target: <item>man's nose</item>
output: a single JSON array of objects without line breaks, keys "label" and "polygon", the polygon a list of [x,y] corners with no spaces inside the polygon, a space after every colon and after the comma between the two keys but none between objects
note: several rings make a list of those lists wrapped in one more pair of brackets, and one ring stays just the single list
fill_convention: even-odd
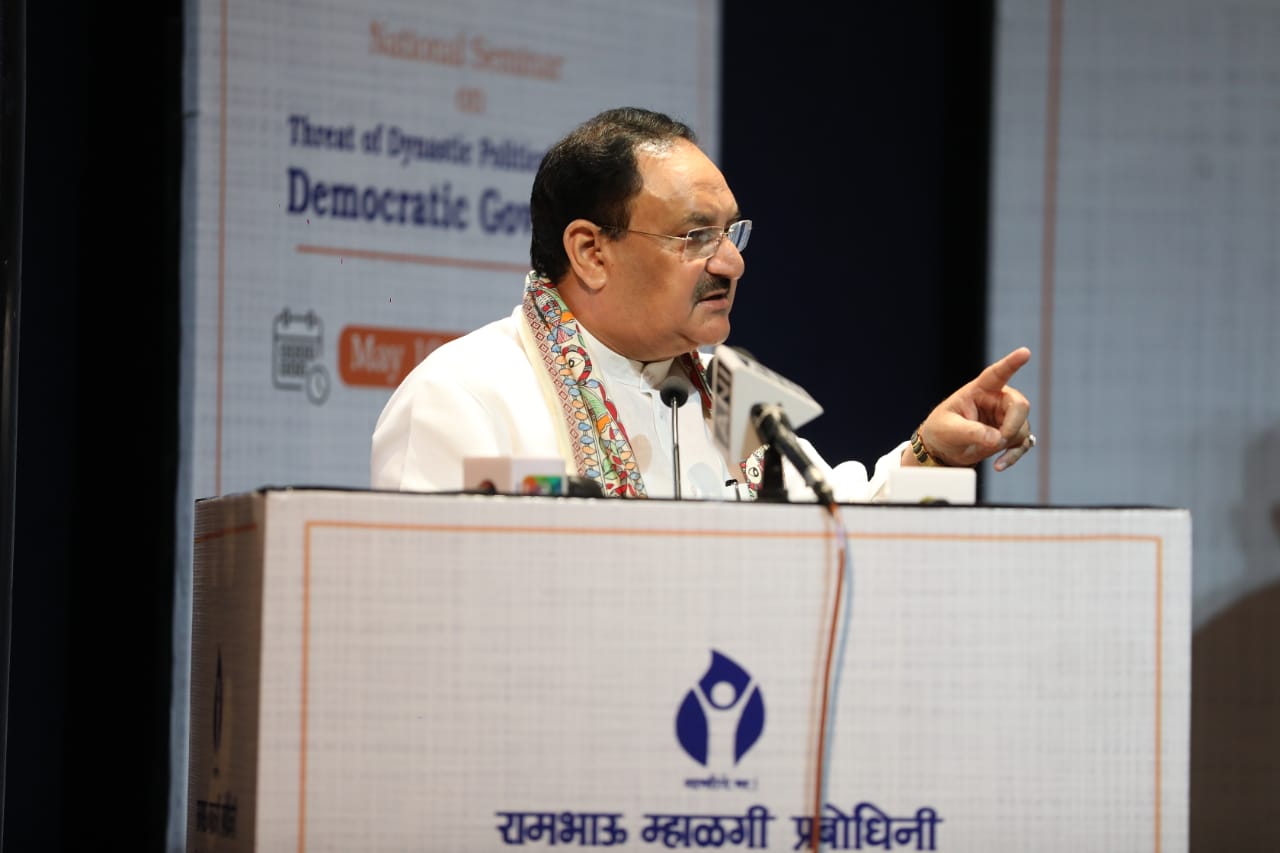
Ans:
[{"label": "man's nose", "polygon": [[712,274],[734,279],[741,278],[745,269],[745,262],[742,254],[733,242],[727,236],[720,241],[714,254],[708,259],[706,270]]}]

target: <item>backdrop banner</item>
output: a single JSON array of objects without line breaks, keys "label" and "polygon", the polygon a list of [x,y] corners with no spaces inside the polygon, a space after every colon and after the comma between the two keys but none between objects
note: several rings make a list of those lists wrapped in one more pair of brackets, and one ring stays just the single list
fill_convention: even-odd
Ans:
[{"label": "backdrop banner", "polygon": [[173,752],[169,845],[177,850],[184,834],[192,499],[273,484],[369,485],[370,438],[377,416],[397,382],[439,344],[509,313],[521,298],[529,244],[528,198],[533,174],[548,145],[603,108],[630,105],[659,109],[690,124],[713,159],[718,155],[721,26],[718,0],[605,0],[538,5],[504,0],[186,0],[183,252],[183,370],[175,596]]},{"label": "backdrop banner", "polygon": [[718,125],[719,4],[677,0],[556,4],[544,10],[510,0],[423,3],[316,0],[226,0],[197,3],[192,68],[185,257],[190,329],[185,337],[191,390],[190,471],[196,498],[275,483],[369,484],[369,439],[381,406],[401,377],[440,343],[508,313],[521,299],[530,236],[528,205],[532,177],[547,147],[581,121],[608,106],[635,105],[659,109],[691,123],[714,158]]}]

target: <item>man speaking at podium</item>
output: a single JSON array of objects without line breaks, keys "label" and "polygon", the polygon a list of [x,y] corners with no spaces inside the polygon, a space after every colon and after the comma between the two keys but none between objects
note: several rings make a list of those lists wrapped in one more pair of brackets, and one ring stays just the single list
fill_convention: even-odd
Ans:
[{"label": "man speaking at podium", "polygon": [[[523,301],[511,314],[438,348],[413,370],[393,393],[377,421],[372,440],[372,487],[408,491],[462,490],[465,457],[563,458],[568,473],[593,479],[606,496],[728,498],[750,496],[759,480],[760,453],[728,461],[712,436],[710,387],[701,349],[726,341],[752,223],[743,217],[723,174],[699,148],[691,128],[662,114],[632,107],[604,111],[579,126],[546,153],[533,182],[531,260]],[[910,438],[879,459],[870,477],[861,462],[844,462],[833,469],[804,441],[799,442],[841,503],[877,500],[893,468],[916,465],[972,466],[998,453],[995,470],[1006,469],[1034,446],[1025,396],[1007,384],[1031,353],[1021,347],[993,364],[933,409]],[[791,462],[784,462],[786,490],[800,498],[808,489]],[[673,405],[664,388],[682,382],[689,405]],[[672,450],[677,440],[681,465],[677,483]]]}]

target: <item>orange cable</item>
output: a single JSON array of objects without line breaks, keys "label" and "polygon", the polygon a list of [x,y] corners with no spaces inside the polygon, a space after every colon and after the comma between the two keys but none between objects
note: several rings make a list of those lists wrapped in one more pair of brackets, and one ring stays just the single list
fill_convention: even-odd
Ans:
[{"label": "orange cable", "polygon": [[[825,748],[827,736],[829,698],[835,641],[838,628],[844,580],[845,549],[847,545],[842,542],[837,548],[837,580],[829,629],[822,687],[822,698],[818,736],[813,818],[810,835],[811,848],[815,853],[819,850],[822,803],[824,788],[823,781]],[[836,523],[840,523],[837,506],[833,503],[826,506]]]}]

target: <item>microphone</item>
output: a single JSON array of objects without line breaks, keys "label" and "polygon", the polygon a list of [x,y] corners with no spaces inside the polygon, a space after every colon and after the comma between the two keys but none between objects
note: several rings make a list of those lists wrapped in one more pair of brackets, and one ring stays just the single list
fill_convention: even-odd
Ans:
[{"label": "microphone", "polygon": [[712,377],[712,429],[714,442],[728,461],[739,461],[745,459],[765,442],[757,431],[751,409],[756,404],[776,404],[786,412],[793,427],[798,428],[821,414],[824,410],[803,388],[760,364],[742,350],[719,344],[714,351],[714,369]]},{"label": "microphone", "polygon": [[782,407],[776,404],[765,405],[757,403],[752,408],[753,423],[760,436],[770,447],[779,449],[792,463],[802,475],[807,485],[814,491],[820,502],[826,505],[834,503],[834,492],[819,470],[802,448]]},{"label": "microphone", "polygon": [[669,407],[671,411],[672,437],[672,452],[674,495],[675,499],[681,499],[681,472],[679,452],[678,409],[687,402],[691,388],[688,382],[680,376],[672,375],[663,381],[660,387],[660,398],[663,404]]},{"label": "microphone", "polygon": [[[821,414],[823,409],[802,387],[761,365],[740,349],[719,345],[714,352],[714,372],[712,376],[712,430],[714,442],[726,459],[743,460],[763,444],[769,445],[771,456],[775,450],[787,457],[824,502],[830,503],[833,493],[820,472],[801,447],[793,430]],[[766,477],[771,475],[770,468],[779,468],[782,460],[780,454],[773,460],[777,465],[765,465]],[[778,493],[782,491],[780,477],[771,481]],[[772,476],[781,475],[776,469]]]}]

